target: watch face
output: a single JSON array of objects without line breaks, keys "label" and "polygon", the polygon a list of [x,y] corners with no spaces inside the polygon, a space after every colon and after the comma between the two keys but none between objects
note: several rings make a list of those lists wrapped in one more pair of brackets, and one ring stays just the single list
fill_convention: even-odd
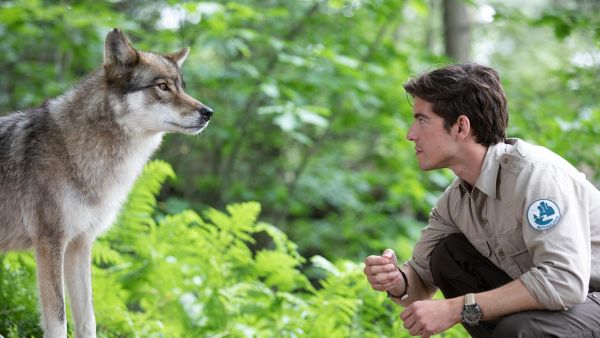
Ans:
[{"label": "watch face", "polygon": [[482,313],[480,307],[476,304],[472,305],[469,305],[465,306],[462,313],[462,317],[463,321],[467,324],[472,325],[478,324],[482,317]]}]

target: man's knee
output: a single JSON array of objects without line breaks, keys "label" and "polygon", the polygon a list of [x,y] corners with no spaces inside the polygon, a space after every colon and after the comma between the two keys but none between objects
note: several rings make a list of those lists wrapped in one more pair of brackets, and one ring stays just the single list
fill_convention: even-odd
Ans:
[{"label": "man's knee", "polygon": [[448,264],[456,254],[464,245],[465,241],[467,241],[466,237],[460,233],[455,233],[449,235],[440,241],[434,249],[430,261],[430,268],[434,281],[437,282],[441,280],[450,273],[455,273],[454,268],[455,264]]}]

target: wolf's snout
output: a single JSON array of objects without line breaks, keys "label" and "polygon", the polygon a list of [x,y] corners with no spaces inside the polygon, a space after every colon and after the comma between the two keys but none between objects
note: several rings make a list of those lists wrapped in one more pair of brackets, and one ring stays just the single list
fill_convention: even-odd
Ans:
[{"label": "wolf's snout", "polygon": [[207,119],[208,119],[212,116],[214,112],[213,111],[210,107],[206,106],[201,106],[198,110],[201,116]]}]

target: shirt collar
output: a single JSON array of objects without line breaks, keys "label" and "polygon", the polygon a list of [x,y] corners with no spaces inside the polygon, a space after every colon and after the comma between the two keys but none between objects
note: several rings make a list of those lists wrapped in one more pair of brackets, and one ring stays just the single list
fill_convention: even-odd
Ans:
[{"label": "shirt collar", "polygon": [[[490,197],[497,198],[497,181],[498,171],[500,164],[501,157],[507,152],[507,148],[512,145],[502,142],[488,147],[482,166],[480,174],[476,182],[475,187],[482,192]],[[466,184],[463,180],[463,185]]]}]

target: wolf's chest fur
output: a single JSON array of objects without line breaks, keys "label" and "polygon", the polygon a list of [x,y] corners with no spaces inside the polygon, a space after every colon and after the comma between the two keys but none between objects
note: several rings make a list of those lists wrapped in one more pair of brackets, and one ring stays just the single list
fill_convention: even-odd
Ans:
[{"label": "wolf's chest fur", "polygon": [[131,187],[148,159],[161,142],[162,134],[157,134],[133,141],[111,156],[99,156],[92,152],[85,156],[80,156],[75,164],[78,168],[77,177],[64,177],[68,181],[61,187],[60,198],[60,206],[64,219],[63,223],[67,237],[72,238],[82,233],[97,234],[104,231],[111,225],[125,200]]}]

